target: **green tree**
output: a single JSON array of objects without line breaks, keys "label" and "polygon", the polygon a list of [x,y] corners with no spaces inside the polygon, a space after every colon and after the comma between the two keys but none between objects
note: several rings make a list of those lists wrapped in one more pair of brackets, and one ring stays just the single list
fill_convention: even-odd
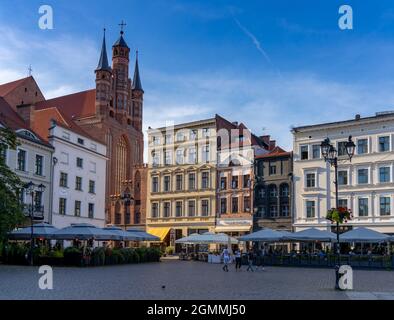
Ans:
[{"label": "green tree", "polygon": [[15,150],[18,144],[16,134],[11,130],[7,128],[0,128],[0,241],[6,237],[6,233],[12,230],[24,221],[24,217],[18,197],[18,191],[22,188],[23,184],[19,178],[7,165],[4,160],[5,160],[2,156],[4,150],[9,149]]}]

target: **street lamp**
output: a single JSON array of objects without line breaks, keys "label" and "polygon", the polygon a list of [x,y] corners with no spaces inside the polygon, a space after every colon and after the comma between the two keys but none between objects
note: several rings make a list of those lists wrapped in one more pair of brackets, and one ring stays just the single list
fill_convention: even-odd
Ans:
[{"label": "street lamp", "polygon": [[120,197],[124,204],[124,215],[125,213],[124,220],[124,228],[126,231],[126,225],[127,227],[126,220],[126,215],[128,206],[131,205],[131,204],[134,199],[131,195],[128,188],[126,188],[125,191],[123,191]]},{"label": "street lamp", "polygon": [[[336,148],[330,143],[330,139],[326,137],[326,139],[322,141],[320,146],[321,148],[321,152],[323,156],[324,160],[334,167],[335,173],[335,179],[334,183],[335,187],[335,198],[336,210],[339,206],[338,187],[338,153]],[[336,231],[337,241],[335,250],[336,252],[338,261],[335,267],[336,273],[336,283],[335,288],[339,290],[339,276],[340,254],[339,229],[339,221],[336,221]],[[352,140],[352,136],[349,136],[348,140],[345,144],[346,153],[350,161],[350,163],[355,151],[355,145]]]},{"label": "street lamp", "polygon": [[34,203],[34,199],[37,194],[38,193],[42,195],[42,194],[45,190],[46,187],[43,184],[37,185],[31,181],[24,186],[24,187],[26,191],[26,194],[30,195],[31,199],[31,206],[29,212],[31,225],[30,246],[30,265],[33,265],[33,253],[34,245],[33,241],[34,237],[33,235],[34,231],[34,225],[33,227],[34,221],[34,210],[35,212]]}]

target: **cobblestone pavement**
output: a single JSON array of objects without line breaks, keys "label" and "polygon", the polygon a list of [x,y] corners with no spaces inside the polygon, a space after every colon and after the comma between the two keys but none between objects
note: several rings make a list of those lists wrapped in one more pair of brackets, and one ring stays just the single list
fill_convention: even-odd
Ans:
[{"label": "cobblestone pavement", "polygon": [[72,268],[54,267],[54,290],[39,290],[38,283],[39,276],[37,267],[28,267],[0,265],[0,299],[369,299],[388,299],[394,295],[394,272],[386,271],[354,271],[354,291],[347,293],[333,290],[334,280],[334,271],[330,269],[312,269],[298,268],[268,267],[265,271],[247,272],[244,266],[242,272],[235,272],[233,265],[228,273],[221,271],[221,265],[214,265],[201,262],[179,261],[172,260],[155,263],[87,268]]}]

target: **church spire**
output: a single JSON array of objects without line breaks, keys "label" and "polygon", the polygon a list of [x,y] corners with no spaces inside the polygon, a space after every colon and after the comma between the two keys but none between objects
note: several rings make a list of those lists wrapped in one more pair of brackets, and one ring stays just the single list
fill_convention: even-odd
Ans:
[{"label": "church spire", "polygon": [[132,89],[134,90],[138,90],[142,92],[144,92],[143,88],[142,87],[139,70],[138,59],[138,50],[136,53],[136,59],[134,75]]},{"label": "church spire", "polygon": [[111,71],[111,69],[109,65],[108,60],[106,46],[105,33],[106,29],[104,29],[104,32],[102,46],[101,53],[98,65],[96,71],[100,71],[104,70],[107,71]]}]

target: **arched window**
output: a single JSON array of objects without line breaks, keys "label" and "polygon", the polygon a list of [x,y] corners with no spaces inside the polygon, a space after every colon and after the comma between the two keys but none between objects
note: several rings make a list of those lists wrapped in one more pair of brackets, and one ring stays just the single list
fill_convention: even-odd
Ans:
[{"label": "arched window", "polygon": [[123,181],[126,180],[127,176],[127,160],[128,152],[127,143],[124,137],[122,136],[119,140],[116,146],[116,150],[115,159],[116,163],[115,170],[115,194],[120,194]]}]

